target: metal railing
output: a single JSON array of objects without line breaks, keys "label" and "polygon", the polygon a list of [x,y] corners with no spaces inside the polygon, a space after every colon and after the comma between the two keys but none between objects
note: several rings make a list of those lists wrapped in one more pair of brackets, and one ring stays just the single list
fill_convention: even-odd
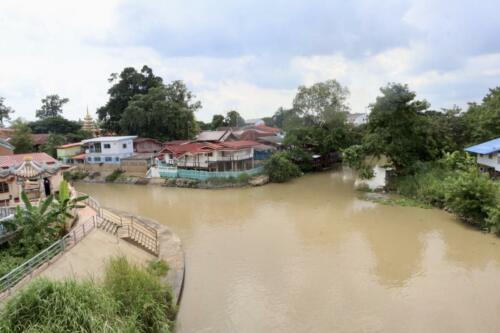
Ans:
[{"label": "metal railing", "polygon": [[7,294],[8,295],[12,289],[14,287],[24,279],[29,276],[32,276],[34,272],[45,264],[50,264],[51,259],[71,248],[87,235],[90,231],[96,227],[96,218],[93,216],[88,219],[83,223],[74,228],[66,235],[33,257],[0,278],[0,299]]}]

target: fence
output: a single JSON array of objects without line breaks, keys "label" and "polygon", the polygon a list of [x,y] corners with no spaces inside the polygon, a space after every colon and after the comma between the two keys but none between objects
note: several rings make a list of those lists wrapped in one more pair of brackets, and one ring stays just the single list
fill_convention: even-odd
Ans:
[{"label": "fence", "polygon": [[87,235],[86,234],[96,227],[96,219],[95,216],[90,218],[83,223],[74,228],[66,235],[38,254],[0,278],[0,299],[7,294],[9,294],[13,287],[15,286],[28,276],[32,276],[33,272],[42,267],[45,263],[50,264],[50,260],[60,254],[71,248]]},{"label": "fence", "polygon": [[[142,222],[133,216],[129,217],[123,217],[108,210],[101,208],[97,200],[89,196],[84,202],[98,213],[96,216],[92,216],[83,223],[74,228],[63,237],[33,257],[0,278],[0,299],[9,294],[15,286],[28,276],[32,276],[34,272],[45,264],[50,264],[51,259],[71,248],[87,235],[93,229],[100,223],[107,220],[120,226],[122,236],[130,238],[145,247],[156,255],[159,255],[159,248],[157,230]],[[87,195],[83,193],[78,192],[79,195]]]},{"label": "fence", "polygon": [[248,174],[246,175],[252,176],[263,172],[263,166],[259,166],[252,169],[241,171],[208,171],[194,170],[166,167],[161,165],[157,168],[159,168],[159,172],[161,177],[174,178],[187,178],[201,180],[206,180],[212,178],[228,178],[232,177],[236,178],[243,174]]}]

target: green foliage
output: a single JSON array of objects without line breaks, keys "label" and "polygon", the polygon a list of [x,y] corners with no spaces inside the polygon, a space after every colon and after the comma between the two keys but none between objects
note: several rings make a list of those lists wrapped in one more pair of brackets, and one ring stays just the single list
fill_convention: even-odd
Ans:
[{"label": "green foliage", "polygon": [[497,188],[487,175],[477,172],[470,171],[466,172],[461,171],[456,173],[453,177],[446,178],[445,195],[446,206],[450,208],[452,211],[466,219],[485,227],[485,221],[489,216],[492,217],[490,209],[497,206],[500,202],[497,197]]},{"label": "green foliage", "polygon": [[161,85],[151,88],[146,94],[137,94],[129,101],[128,105],[124,110],[119,121],[120,128],[122,133],[135,134],[145,137],[149,137],[164,140],[190,139],[198,132],[198,125],[195,119],[194,112],[201,108],[201,103],[198,101],[193,101],[194,95],[190,92],[182,81],[175,81],[167,85]]},{"label": "green foliage", "polygon": [[232,127],[239,127],[244,125],[245,123],[245,121],[237,111],[232,110],[232,111],[227,112],[225,122],[227,126]]},{"label": "green foliage", "polygon": [[0,309],[0,331],[7,333],[35,332],[50,333],[77,332],[103,332],[107,333],[132,332],[157,333],[171,331],[177,308],[172,303],[172,298],[169,288],[160,282],[159,275],[165,273],[165,262],[155,262],[153,272],[130,265],[125,258],[117,258],[110,261],[106,268],[103,286],[90,282],[77,283],[71,280],[59,282],[40,279],[32,283],[6,302],[4,307]]},{"label": "green foliage", "polygon": [[12,127],[14,130],[13,136],[9,143],[13,145],[15,148],[14,152],[17,154],[32,152],[34,149],[34,144],[33,140],[31,136],[31,130],[27,123],[20,119],[18,119],[13,122]]},{"label": "green foliage", "polygon": [[130,265],[124,257],[120,257],[111,260],[107,267],[104,282],[104,287],[119,304],[118,315],[124,318],[130,318],[134,321],[138,332],[163,332],[165,328],[171,327],[176,314],[176,308],[172,303],[172,297],[170,289],[160,282],[158,276],[153,275],[137,267]]},{"label": "green foliage", "polygon": [[226,126],[226,121],[223,115],[218,114],[214,114],[212,118],[211,127],[212,130],[216,130],[217,128]]},{"label": "green foliage", "polygon": [[25,192],[21,192],[21,198],[25,208],[18,205],[13,222],[19,230],[15,248],[19,251],[18,255],[25,256],[31,253],[39,251],[55,241],[61,233],[61,227],[56,224],[58,211],[50,209],[53,202],[53,195],[51,195],[37,205],[33,205],[29,200]]},{"label": "green foliage", "polygon": [[89,173],[84,171],[78,170],[74,170],[76,171],[65,171],[63,174],[64,179],[68,181],[77,181],[85,178],[90,175],[89,174]]},{"label": "green foliage", "polygon": [[266,162],[264,166],[265,171],[268,175],[271,182],[276,182],[278,183],[285,182],[293,178],[301,175],[301,172],[298,166],[288,159],[286,153],[279,152],[273,154]]},{"label": "green foliage", "polygon": [[308,116],[312,118],[316,124],[320,124],[329,123],[339,116],[345,116],[349,110],[346,102],[349,92],[347,88],[342,86],[335,80],[328,80],[326,81],[317,83],[309,87],[304,86],[300,86],[296,95],[293,101],[293,109],[297,111],[300,116]]},{"label": "green foliage", "polygon": [[290,148],[286,151],[286,157],[298,166],[302,172],[309,172],[314,169],[312,153],[304,148],[296,147],[295,146]]},{"label": "green foliage", "polygon": [[247,173],[243,173],[238,176],[238,182],[244,184],[248,183],[248,182],[250,178],[250,177]]},{"label": "green foliage", "polygon": [[74,133],[78,132],[81,128],[81,126],[78,122],[69,120],[59,115],[57,115],[52,117],[48,117],[35,121],[28,123],[33,133],[48,133],[65,134]]},{"label": "green foliage", "polygon": [[108,182],[113,182],[117,180],[124,172],[123,170],[119,169],[115,169],[112,173],[105,177],[105,181]]},{"label": "green foliage", "polygon": [[464,115],[465,124],[467,125],[470,136],[470,142],[474,143],[478,143],[494,139],[500,136],[500,87],[495,87],[497,88],[490,89],[488,94],[485,96],[480,104],[472,103],[469,104],[469,108]]},{"label": "green foliage", "polygon": [[116,315],[118,307],[117,302],[104,292],[90,283],[78,283],[74,281],[57,282],[44,279],[40,279],[32,283],[7,302],[4,309],[0,311],[0,331],[7,333],[36,332],[116,332],[122,332],[126,326],[124,320]]},{"label": "green foliage", "polygon": [[50,133],[47,140],[47,143],[42,146],[41,149],[44,152],[52,156],[53,157],[57,157],[57,147],[62,145],[66,143],[66,140],[64,136],[60,134]]},{"label": "green foliage", "polygon": [[371,166],[366,163],[366,150],[365,146],[361,145],[354,145],[343,150],[343,162],[347,164],[349,167],[358,172],[360,179],[369,179],[374,176],[373,169]]},{"label": "green foliage", "polygon": [[10,120],[10,115],[15,112],[14,111],[12,108],[4,104],[5,98],[1,97],[0,98],[0,127],[4,127],[5,125],[5,120]]},{"label": "green foliage", "polygon": [[161,277],[166,275],[169,271],[169,267],[167,263],[163,260],[159,259],[155,259],[148,262],[147,271],[151,274],[155,276]]},{"label": "green foliage", "polygon": [[56,93],[52,95],[48,95],[42,99],[42,105],[40,109],[36,110],[36,118],[42,119],[60,116],[62,113],[62,109],[63,105],[69,102],[69,98],[61,98]]},{"label": "green foliage", "polygon": [[99,119],[102,122],[101,127],[106,130],[113,132],[120,133],[122,129],[120,125],[120,121],[125,110],[134,96],[140,94],[147,94],[151,88],[159,87],[163,86],[163,82],[162,78],[154,75],[152,69],[147,66],[143,66],[140,72],[132,67],[128,67],[122,70],[121,74],[113,73],[108,81],[114,83],[108,91],[109,99],[105,106],[101,107],[97,111]]},{"label": "green foliage", "polygon": [[71,197],[69,185],[67,181],[64,180],[60,182],[59,191],[52,204],[52,209],[56,215],[58,224],[61,229],[65,228],[67,218],[68,219],[74,219],[75,217],[73,213],[75,209],[83,208],[86,207],[80,203],[88,198],[88,196]]},{"label": "green foliage", "polygon": [[422,161],[431,160],[436,157],[433,147],[429,147],[426,133],[427,127],[422,111],[426,110],[429,106],[426,101],[415,100],[416,94],[405,85],[391,83],[385,87],[381,88],[382,96],[377,97],[376,102],[370,106],[371,110],[368,123],[368,132],[364,139],[364,144],[369,153],[376,156],[385,155],[391,162],[397,171],[401,173],[405,171],[418,161]]}]

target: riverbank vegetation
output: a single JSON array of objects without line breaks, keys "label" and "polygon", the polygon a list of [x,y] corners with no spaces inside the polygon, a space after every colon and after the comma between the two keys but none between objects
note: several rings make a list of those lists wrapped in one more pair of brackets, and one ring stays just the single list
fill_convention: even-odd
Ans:
[{"label": "riverbank vegetation", "polygon": [[176,311],[170,288],[159,280],[168,272],[168,267],[165,262],[153,262],[145,269],[130,265],[124,257],[111,259],[107,266],[102,284],[94,281],[77,282],[73,280],[67,280],[59,282],[43,279],[37,280],[18,292],[13,298],[9,299],[0,311],[0,331],[6,333],[29,332],[140,332],[149,333],[172,332]]},{"label": "riverbank vegetation", "polygon": [[13,219],[1,222],[6,231],[15,233],[13,239],[4,244],[0,247],[0,277],[7,273],[11,270],[32,257],[64,235],[67,220],[75,218],[74,213],[75,209],[84,207],[79,203],[87,198],[85,196],[75,197],[70,197],[69,187],[67,182],[62,181],[57,196],[51,195],[37,204],[31,203],[25,192],[21,193],[21,197],[24,207],[18,206]]},{"label": "riverbank vegetation", "polygon": [[369,157],[386,156],[390,170],[386,188],[418,203],[443,208],[456,214],[463,220],[475,225],[484,230],[496,232],[500,231],[500,195],[499,184],[478,170],[474,157],[468,155],[463,150],[466,146],[493,139],[500,136],[500,88],[491,89],[481,104],[471,103],[465,112],[455,107],[449,110],[433,111],[425,100],[418,100],[415,93],[406,85],[392,83],[381,89],[381,94],[370,107],[371,111],[360,143],[343,150],[344,162],[357,171],[362,179],[372,177],[369,166],[366,162]]}]

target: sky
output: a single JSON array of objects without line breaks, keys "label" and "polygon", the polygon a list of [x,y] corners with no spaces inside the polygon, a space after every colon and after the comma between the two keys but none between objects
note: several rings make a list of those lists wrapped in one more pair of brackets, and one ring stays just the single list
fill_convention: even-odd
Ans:
[{"label": "sky", "polygon": [[204,106],[196,115],[199,120],[210,121],[213,115],[235,109],[246,119],[272,115],[280,106],[290,107],[298,86],[335,78],[350,90],[349,104],[352,112],[368,112],[368,106],[380,94],[379,88],[390,82],[407,83],[419,98],[427,99],[434,109],[467,105],[467,102],[480,101],[490,88],[500,85],[500,21],[497,16],[500,6],[499,0],[468,1],[464,0],[352,0],[348,1],[322,0],[293,1],[176,0],[24,1],[1,0],[0,5],[0,95],[16,112],[14,116],[32,120],[42,98],[49,94],[58,94],[71,100],[64,108],[64,116],[71,119],[83,118],[87,106],[94,118],[96,109],[107,102],[108,76],[129,66],[139,68],[146,64],[166,81],[183,80]]}]

